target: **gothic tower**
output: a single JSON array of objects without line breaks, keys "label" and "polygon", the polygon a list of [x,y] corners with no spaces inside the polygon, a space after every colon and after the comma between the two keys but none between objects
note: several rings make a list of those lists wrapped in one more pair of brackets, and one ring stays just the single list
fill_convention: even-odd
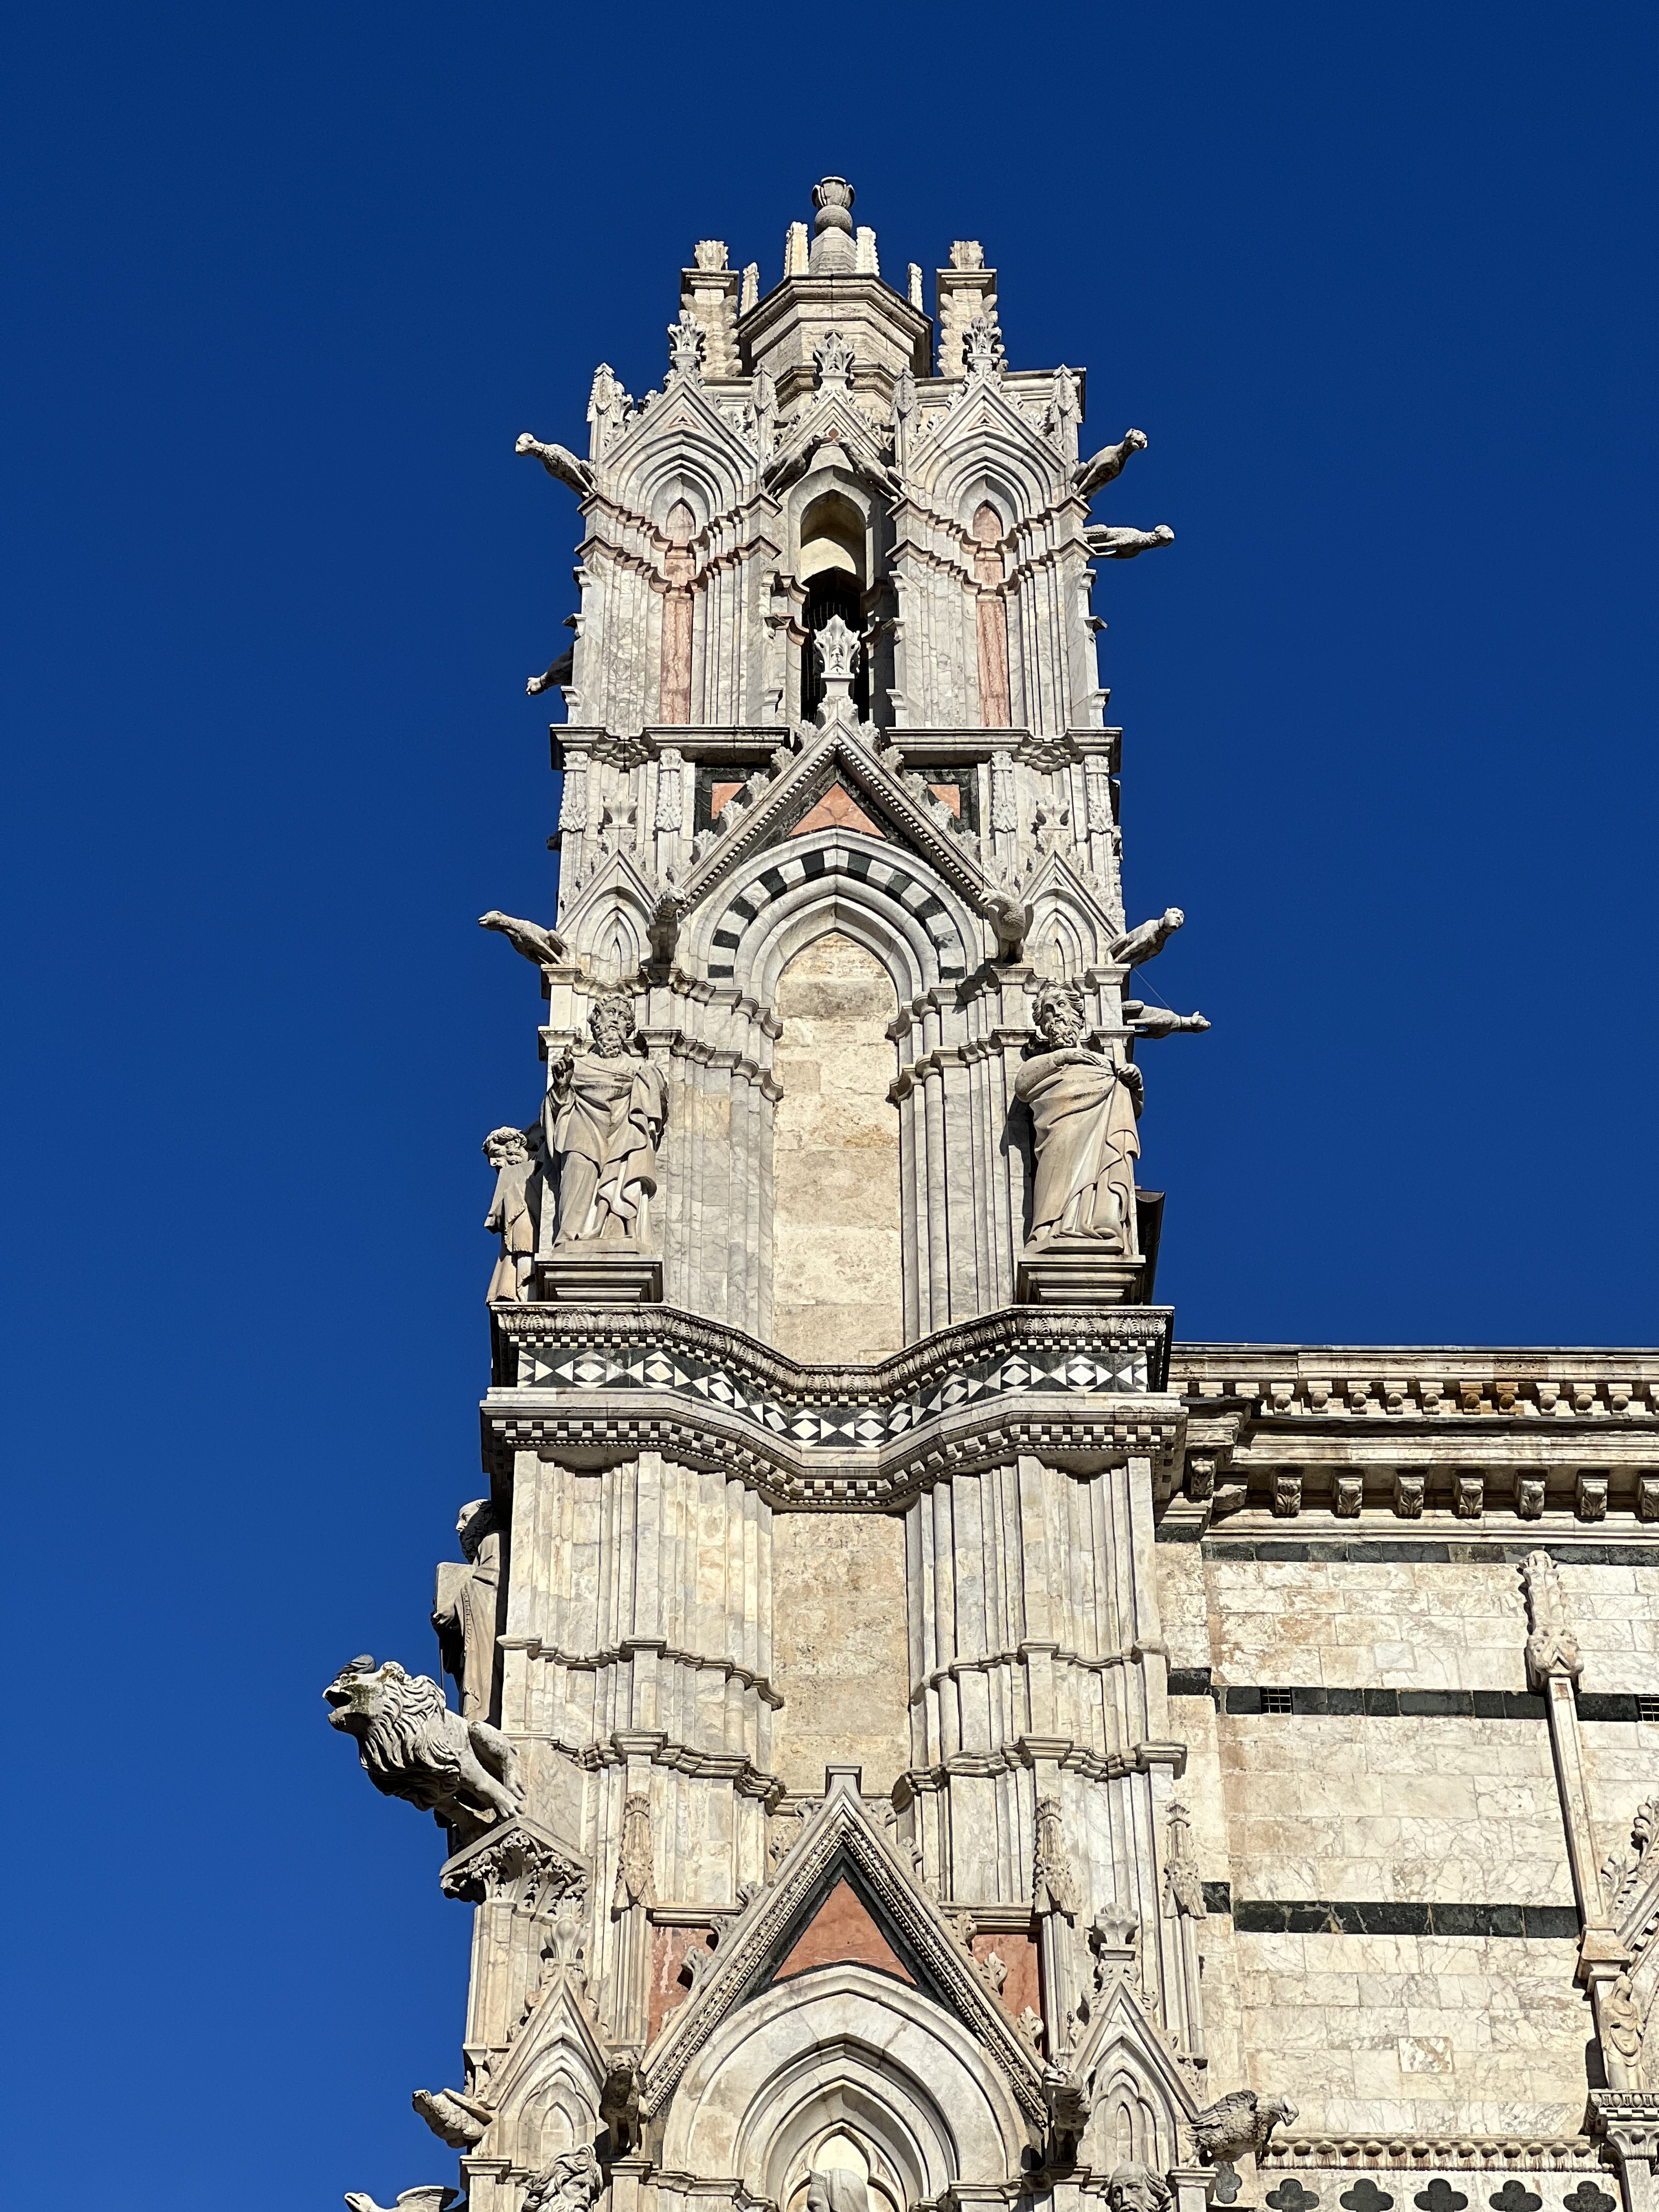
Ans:
[{"label": "gothic tower", "polygon": [[1331,1393],[1389,1388],[1382,1353],[1362,1382],[1194,1358],[1171,1383],[1171,1312],[1153,1303],[1161,1196],[1136,1184],[1145,1045],[1207,1024],[1170,1012],[1139,981],[1182,914],[1130,925],[1122,895],[1115,728],[1097,667],[1095,566],[1168,545],[1174,532],[1090,519],[1148,441],[1135,428],[1082,459],[1083,371],[1011,367],[981,247],[954,244],[926,313],[922,270],[890,285],[843,179],[823,179],[769,292],[708,240],[683,272],[663,386],[636,403],[605,365],[593,376],[586,456],[522,435],[517,448],[574,494],[580,521],[574,646],[529,689],[562,692],[559,905],[553,924],[484,915],[539,972],[545,1092],[534,1115],[493,1132],[492,1380],[482,1409],[486,1496],[462,1513],[463,1561],[441,1570],[436,1618],[459,1711],[431,1679],[356,1660],[327,1693],[377,1786],[432,1810],[448,1835],[442,1887],[476,1908],[464,2086],[416,2098],[460,2161],[471,2212],[744,2207],[854,2212],[1095,2195],[1139,2212],[1264,2201],[1286,2044],[1250,2042],[1231,1901],[1249,1814],[1224,1771],[1205,1533],[1218,1512],[1326,1514],[1395,1516],[1441,1476],[1397,1438],[1386,1471],[1329,1437]]}]

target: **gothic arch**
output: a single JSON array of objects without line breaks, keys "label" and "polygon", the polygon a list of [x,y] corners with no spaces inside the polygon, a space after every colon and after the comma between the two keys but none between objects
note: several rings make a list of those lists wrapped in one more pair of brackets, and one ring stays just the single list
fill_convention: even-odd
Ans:
[{"label": "gothic arch", "polygon": [[1012,2089],[959,2021],[919,1991],[861,1966],[842,1964],[776,1984],[723,2020],[681,2081],[668,2111],[662,2160],[670,2170],[740,2177],[751,2193],[781,2200],[790,2189],[805,2148],[836,2122],[879,2154],[912,2203],[939,2197],[959,2177],[1012,2181],[1018,2177],[1028,2133]]},{"label": "gothic arch", "polygon": [[690,947],[712,980],[728,981],[745,996],[770,1006],[781,970],[793,956],[823,933],[839,929],[872,954],[887,970],[902,1008],[930,990],[964,977],[982,957],[983,926],[916,854],[896,845],[887,849],[860,838],[854,848],[842,833],[830,829],[756,854],[736,872],[720,896],[707,902],[690,933]]}]

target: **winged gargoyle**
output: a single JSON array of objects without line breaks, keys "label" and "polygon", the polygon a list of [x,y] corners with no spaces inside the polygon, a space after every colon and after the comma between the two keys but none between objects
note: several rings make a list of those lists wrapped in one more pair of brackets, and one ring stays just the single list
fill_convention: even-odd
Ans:
[{"label": "winged gargoyle", "polygon": [[1297,2107],[1287,2099],[1260,2097],[1254,2090],[1243,2089],[1224,2097],[1199,2112],[1190,2124],[1200,2159],[1210,2165],[1264,2151],[1275,2125],[1289,2126],[1297,2118]]}]

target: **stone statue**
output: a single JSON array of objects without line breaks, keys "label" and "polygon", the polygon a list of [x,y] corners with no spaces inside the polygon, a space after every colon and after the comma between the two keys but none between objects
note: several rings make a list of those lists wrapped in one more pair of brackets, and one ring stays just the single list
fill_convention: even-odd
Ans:
[{"label": "stone statue", "polygon": [[1126,2161],[1115,2167],[1108,2178],[1107,2192],[1111,2212],[1166,2212],[1170,2202],[1170,2191],[1163,2178],[1139,2162]]},{"label": "stone statue", "polygon": [[1297,2107],[1288,2100],[1264,2098],[1246,2088],[1229,2094],[1199,2112],[1190,2123],[1200,2160],[1206,2163],[1231,2161],[1246,2154],[1260,2154],[1267,2147],[1274,2127],[1282,2124],[1287,2127],[1297,2118]]},{"label": "stone statue", "polygon": [[1212,1024],[1197,1011],[1184,1017],[1167,1008],[1150,1005],[1130,999],[1122,1003],[1123,1021],[1139,1036],[1154,1040],[1177,1033],[1202,1033],[1209,1030]]},{"label": "stone statue", "polygon": [[586,2212],[604,2190],[604,2176],[592,2146],[581,2145],[556,2159],[552,2165],[531,2180],[522,2199],[522,2212]]},{"label": "stone statue", "polygon": [[863,2176],[849,2169],[837,2166],[821,2171],[815,2169],[809,2174],[805,2212],[869,2212],[868,2185]]},{"label": "stone statue", "polygon": [[1175,532],[1169,525],[1160,525],[1150,532],[1123,526],[1092,526],[1083,533],[1090,556],[1102,559],[1132,559],[1148,550],[1155,550],[1175,542]]},{"label": "stone statue", "polygon": [[434,2091],[418,2089],[411,2096],[412,2108],[450,2148],[461,2150],[472,2149],[482,2141],[495,2116],[493,2107],[458,2090],[446,2088]]},{"label": "stone statue", "polygon": [[560,1177],[556,1247],[567,1247],[580,1242],[639,1244],[645,1199],[655,1192],[654,1156],[667,1116],[666,1084],[662,1073],[635,1048],[632,995],[622,990],[599,998],[590,1014],[591,1048],[579,1054],[569,1044],[551,1068],[543,1117],[547,1152],[559,1160]]},{"label": "stone statue", "polygon": [[1144,963],[1163,950],[1170,937],[1184,926],[1184,911],[1171,906],[1158,917],[1141,924],[1115,939],[1107,949],[1107,959],[1130,968]]},{"label": "stone statue", "polygon": [[538,441],[528,432],[520,434],[515,442],[514,453],[521,456],[532,455],[539,459],[550,475],[566,484],[583,498],[593,490],[594,482],[592,469],[561,445]]},{"label": "stone statue", "polygon": [[437,1602],[431,1618],[439,1635],[444,1671],[455,1680],[462,1718],[487,1720],[491,1696],[496,1631],[501,1540],[489,1498],[472,1500],[462,1508],[456,1526],[465,1563],[441,1562],[437,1572]]},{"label": "stone statue", "polygon": [[1015,1083],[1015,1094],[1031,1111],[1036,1158],[1030,1246],[1099,1239],[1108,1249],[1132,1256],[1135,1249],[1134,1163],[1139,1150],[1136,1128],[1145,1091],[1139,1071],[1082,1046],[1083,1018],[1079,1006],[1063,988],[1050,985],[1040,994],[1036,1008],[1036,1032]]},{"label": "stone statue", "polygon": [[514,918],[493,908],[479,917],[479,927],[501,933],[521,956],[538,965],[562,964],[569,958],[566,942],[556,933],[530,921]]},{"label": "stone statue", "polygon": [[1088,461],[1079,465],[1073,477],[1074,489],[1086,499],[1119,475],[1131,454],[1146,449],[1149,441],[1142,431],[1131,428],[1117,445],[1103,447]]},{"label": "stone statue", "polygon": [[447,1827],[467,1822],[486,1825],[519,1811],[525,1796],[516,1749],[507,1738],[481,1718],[468,1720],[447,1709],[440,1684],[423,1675],[410,1676],[393,1660],[377,1665],[366,1655],[349,1662],[324,1693],[331,1709],[330,1724],[358,1740],[361,1764],[377,1790],[410,1801]]},{"label": "stone statue", "polygon": [[[459,2192],[451,2185],[431,2184],[400,2192],[395,2202],[395,2212],[447,2212],[447,2209],[457,2203]],[[347,2191],[343,2199],[351,2212],[387,2212],[373,2197],[362,2192]]]},{"label": "stone statue", "polygon": [[501,1237],[501,1250],[486,1291],[487,1303],[521,1303],[532,1298],[542,1188],[539,1126],[526,1132],[508,1126],[492,1130],[483,1141],[483,1153],[496,1174],[495,1191],[483,1225]]}]

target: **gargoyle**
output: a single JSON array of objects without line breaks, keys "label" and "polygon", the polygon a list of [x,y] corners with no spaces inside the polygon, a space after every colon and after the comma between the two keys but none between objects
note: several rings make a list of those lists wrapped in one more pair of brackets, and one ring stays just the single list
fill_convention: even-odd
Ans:
[{"label": "gargoyle", "polygon": [[985,894],[981,910],[997,936],[997,959],[1009,963],[1019,961],[1033,921],[1033,908],[1016,892],[993,890]]},{"label": "gargoyle", "polygon": [[1077,2143],[1086,2129],[1091,2112],[1087,2083],[1060,2066],[1044,2067],[1042,2086],[1051,2130],[1050,2161],[1057,2165],[1069,2164],[1074,2157]]},{"label": "gargoyle", "polygon": [[1138,1000],[1124,1000],[1122,1009],[1125,1022],[1139,1036],[1153,1040],[1180,1032],[1200,1033],[1208,1030],[1212,1024],[1198,1012],[1183,1017],[1167,1008],[1152,1006]]},{"label": "gargoyle", "polygon": [[540,442],[527,432],[519,434],[514,451],[520,456],[532,455],[540,460],[549,473],[585,498],[593,490],[594,480],[592,467],[559,444]]},{"label": "gargoyle", "polygon": [[1107,959],[1130,968],[1144,963],[1161,951],[1170,938],[1184,925],[1184,911],[1171,906],[1158,918],[1143,923],[1114,940],[1107,949]]},{"label": "gargoyle", "polygon": [[623,2156],[637,2145],[640,2135],[640,2106],[643,2084],[636,2054],[625,2051],[614,2058],[599,2094],[599,2118],[611,2136],[612,2159]]},{"label": "gargoyle", "polygon": [[528,678],[526,686],[527,696],[537,696],[549,690],[568,684],[574,673],[574,646],[567,648],[552,661],[543,674]]},{"label": "gargoyle", "polygon": [[1297,2107],[1287,2099],[1261,2098],[1254,2090],[1245,2089],[1231,2094],[1198,2113],[1190,2124],[1200,2160],[1209,2164],[1234,2160],[1245,2154],[1261,2154],[1276,2125],[1289,2126],[1297,2118]]},{"label": "gargoyle", "polygon": [[468,1720],[447,1708],[441,1686],[428,1676],[410,1676],[395,1660],[377,1666],[370,1656],[349,1661],[323,1694],[331,1707],[330,1724],[358,1740],[360,1763],[378,1790],[408,1800],[448,1827],[467,1821],[484,1825],[519,1811],[525,1796],[516,1749],[508,1738],[483,1719]]},{"label": "gargoyle", "polygon": [[412,2107],[451,2148],[465,2150],[477,2146],[495,2118],[494,2109],[456,2090],[442,2089],[435,2092],[422,2089],[412,2093]]},{"label": "gargoyle", "polygon": [[[447,2212],[447,2208],[456,2203],[460,2193],[453,2187],[442,2184],[422,2186],[400,2192],[395,2200],[396,2212]],[[343,2201],[352,2212],[387,2212],[372,2197],[362,2192],[345,2192]]]},{"label": "gargoyle", "polygon": [[1090,496],[1120,474],[1131,453],[1145,450],[1149,443],[1145,434],[1137,428],[1129,428],[1120,443],[1103,448],[1090,459],[1078,465],[1073,479],[1074,489],[1085,498]]},{"label": "gargoyle", "polygon": [[1131,559],[1145,551],[1173,544],[1176,533],[1169,525],[1161,525],[1150,532],[1123,526],[1092,526],[1084,532],[1085,541],[1091,557],[1103,559]]},{"label": "gargoyle", "polygon": [[565,941],[556,933],[530,921],[516,918],[493,908],[478,918],[478,926],[501,933],[522,957],[538,965],[564,963],[569,956]]}]

